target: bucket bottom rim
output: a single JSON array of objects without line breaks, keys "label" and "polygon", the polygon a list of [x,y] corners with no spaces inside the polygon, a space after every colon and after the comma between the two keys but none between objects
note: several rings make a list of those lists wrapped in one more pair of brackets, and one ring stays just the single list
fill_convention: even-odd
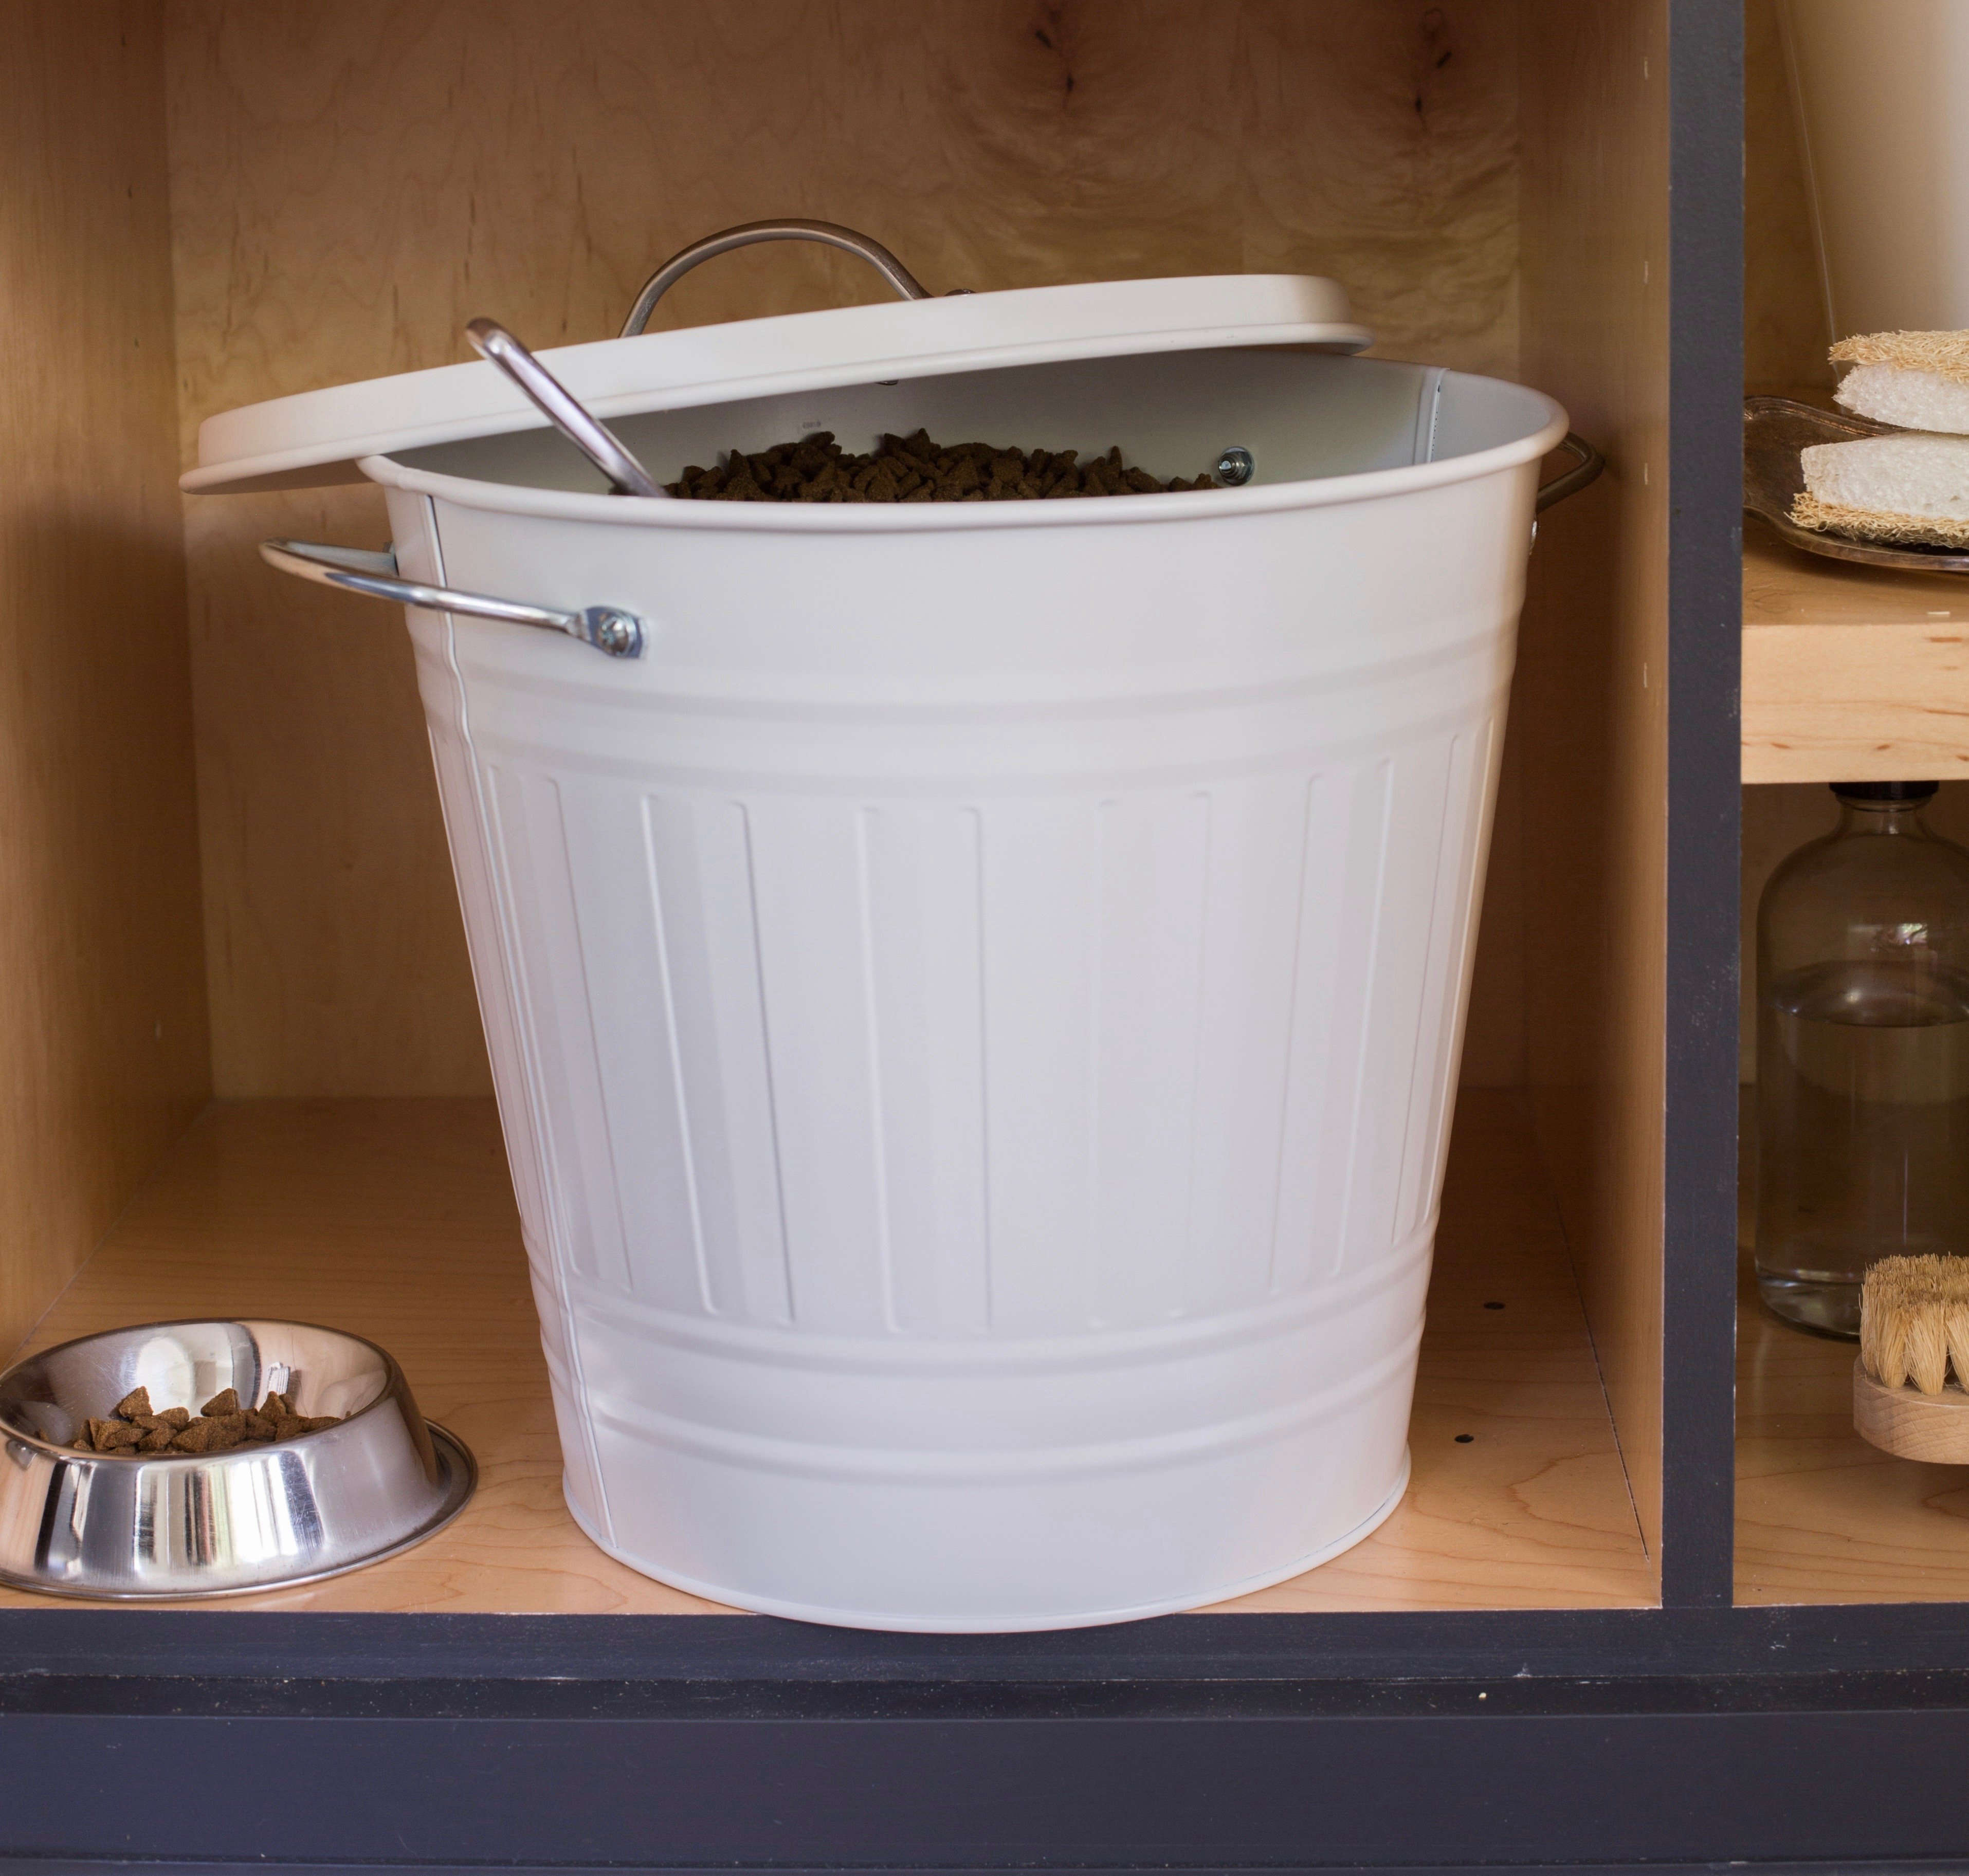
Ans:
[{"label": "bucket bottom rim", "polygon": [[749,1612],[813,1624],[883,1632],[935,1634],[1015,1634],[1108,1625],[1189,1612],[1268,1588],[1316,1568],[1361,1543],[1390,1518],[1402,1501],[1411,1478],[1411,1456],[1405,1445],[1397,1476],[1388,1495],[1364,1519],[1338,1537],[1281,1566],[1200,1592],[1124,1608],[1037,1615],[965,1617],[895,1616],[751,1596],[641,1562],[604,1539],[583,1515],[563,1482],[563,1498],[579,1529],[604,1553],[640,1574],[702,1599]]}]

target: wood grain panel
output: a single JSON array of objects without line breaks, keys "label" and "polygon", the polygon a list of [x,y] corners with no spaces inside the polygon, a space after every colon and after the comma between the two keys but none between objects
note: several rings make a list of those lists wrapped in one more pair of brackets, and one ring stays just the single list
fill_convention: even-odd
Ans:
[{"label": "wood grain panel", "polygon": [[172,327],[160,21],[153,6],[115,3],[62,8],[10,0],[0,5],[0,271],[8,319],[0,368],[0,1346],[18,1340],[89,1252],[145,1168],[205,1099],[208,1074],[181,546],[176,498]]},{"label": "wood grain panel", "polygon": [[1831,341],[1809,196],[1779,22],[1778,0],[1745,0],[1744,335],[1746,390],[1775,394],[1795,394],[1799,387],[1831,390],[1835,378],[1826,353]]},{"label": "wood grain panel", "polygon": [[1958,576],[1910,573],[1845,563],[1793,550],[1758,522],[1746,519],[1744,585],[1743,776],[1746,782],[1933,779],[1969,776],[1969,585]]},{"label": "wood grain panel", "polygon": [[[172,0],[170,97],[183,447],[208,413],[282,393],[458,359],[466,319],[493,314],[537,346],[612,332],[645,272],[667,252],[713,228],[766,215],[813,215],[859,225],[891,245],[935,291],[1204,271],[1299,270],[1337,275],[1388,353],[1512,374],[1517,355],[1516,8],[1479,0],[1429,8],[1272,0],[939,0],[900,10],[882,0],[598,0],[576,8],[539,0]],[[279,582],[251,557],[255,538],[286,532],[375,545],[384,532],[379,498],[367,491],[193,502],[188,528],[216,1081],[225,1094],[469,1093],[487,1085],[484,1060],[405,646],[387,611]],[[869,300],[884,290],[858,263],[812,247],[749,250],[695,272],[663,304],[660,327]],[[1515,770],[1508,777],[1467,1054],[1471,1079],[1518,1081],[1523,1058]]]},{"label": "wood grain panel", "polygon": [[[229,1605],[284,1609],[693,1613],[715,1607],[615,1563],[579,1534],[560,1495],[560,1466],[523,1252],[495,1118],[483,1100],[246,1103],[216,1106],[189,1136],[34,1337],[35,1347],[121,1324],[202,1313],[284,1316],[326,1322],[371,1337],[397,1354],[424,1410],[466,1440],[482,1467],[480,1492],[456,1524],[413,1552],[342,1579]],[[1223,1607],[1227,1610],[1625,1605],[1647,1601],[1652,1584],[1560,1232],[1519,1097],[1470,1090],[1460,1110],[1413,1430],[1413,1482],[1405,1503],[1370,1541],[1317,1572]],[[50,1600],[0,1591],[0,1605],[60,1606]]]},{"label": "wood grain panel", "polygon": [[1523,375],[1559,397],[1608,459],[1598,484],[1542,517],[1525,621],[1513,730],[1525,747],[1526,879],[1536,882],[1539,916],[1527,922],[1529,1064],[1534,1109],[1557,1187],[1642,1524],[1653,1550],[1659,1528],[1667,633],[1667,109],[1665,6],[1615,0],[1535,0],[1526,15],[1523,100],[1525,172]]},{"label": "wood grain panel", "polygon": [[1852,1417],[1854,1427],[1868,1443],[1896,1456],[1928,1463],[1969,1466],[1969,1395],[1953,1380],[1934,1395],[1925,1395],[1911,1385],[1889,1385],[1869,1373],[1856,1361],[1851,1370]]}]

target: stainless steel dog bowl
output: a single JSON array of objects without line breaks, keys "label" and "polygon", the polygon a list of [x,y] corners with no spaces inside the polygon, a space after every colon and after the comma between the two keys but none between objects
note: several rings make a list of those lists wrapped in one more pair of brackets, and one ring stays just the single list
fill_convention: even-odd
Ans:
[{"label": "stainless steel dog bowl", "polygon": [[[386,1351],[361,1337],[312,1324],[274,1320],[188,1320],[125,1328],[70,1342],[31,1356],[0,1375],[0,1581],[22,1589],[88,1598],[178,1599],[240,1594],[316,1580],[391,1556],[430,1536],[461,1511],[475,1485],[475,1463],[462,1443],[421,1417],[402,1372]],[[137,1386],[147,1387],[156,1406],[199,1406],[229,1386],[251,1404],[277,1389],[303,1414],[345,1416],[339,1424],[281,1442],[211,1453],[125,1456],[73,1450],[86,1418],[102,1416]]]}]

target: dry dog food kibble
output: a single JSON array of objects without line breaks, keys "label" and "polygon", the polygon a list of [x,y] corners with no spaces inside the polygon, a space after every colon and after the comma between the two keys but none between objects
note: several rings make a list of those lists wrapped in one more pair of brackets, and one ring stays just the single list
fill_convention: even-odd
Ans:
[{"label": "dry dog food kibble", "polygon": [[246,1409],[235,1388],[229,1388],[206,1402],[196,1417],[180,1405],[154,1412],[147,1388],[139,1388],[126,1395],[105,1418],[89,1419],[73,1450],[102,1454],[219,1453],[245,1443],[278,1442],[337,1424],[341,1416],[304,1416],[296,1413],[284,1394],[271,1392],[257,1409]]},{"label": "dry dog food kibble", "polygon": [[1023,452],[975,442],[948,447],[933,442],[920,428],[907,438],[886,435],[874,455],[847,454],[826,430],[749,455],[734,450],[718,468],[687,467],[667,492],[683,498],[784,502],[910,502],[1055,499],[1208,490],[1219,486],[1208,475],[1163,481],[1137,468],[1124,467],[1118,447],[1082,465],[1076,452]]}]

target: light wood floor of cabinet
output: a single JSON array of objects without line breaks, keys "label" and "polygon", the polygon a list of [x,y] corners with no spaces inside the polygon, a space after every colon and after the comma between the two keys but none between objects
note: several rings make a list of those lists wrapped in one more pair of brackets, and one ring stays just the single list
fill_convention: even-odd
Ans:
[{"label": "light wood floor of cabinet", "polygon": [[1929,1464],[1899,1459],[1867,1443],[1853,1427],[1852,1372],[1857,1345],[1795,1330],[1776,1320],[1758,1300],[1754,1275],[1755,1090],[1746,1087],[1740,1100],[1735,1596],[1739,1604],[1809,1604],[1969,1600],[1969,1467]]},{"label": "light wood floor of cabinet", "polygon": [[[717,1609],[615,1563],[579,1535],[560,1500],[559,1460],[524,1261],[495,1117],[488,1101],[400,1100],[245,1103],[213,1106],[173,1152],[25,1345],[36,1348],[118,1324],[203,1314],[289,1316],[368,1334],[398,1355],[424,1409],[472,1446],[482,1467],[478,1494],[456,1523],[413,1552],[329,1583],[216,1605],[233,1609],[687,1614]],[[1371,1540],[1319,1570],[1221,1609],[1260,1611],[1633,1605],[1656,1595],[1557,1217],[1519,1100],[1507,1093],[1465,1090],[1459,1110],[1412,1434],[1414,1479],[1403,1505]],[[0,1605],[76,1606],[1,1591]]]},{"label": "light wood floor of cabinet", "polygon": [[1815,1604],[1969,1600],[1969,1466],[1935,1465],[1900,1459],[1868,1444],[1853,1428],[1852,1377],[1856,1345],[1789,1328],[1759,1302],[1747,1246],[1739,1290],[1736,1599],[1740,1604]]}]

